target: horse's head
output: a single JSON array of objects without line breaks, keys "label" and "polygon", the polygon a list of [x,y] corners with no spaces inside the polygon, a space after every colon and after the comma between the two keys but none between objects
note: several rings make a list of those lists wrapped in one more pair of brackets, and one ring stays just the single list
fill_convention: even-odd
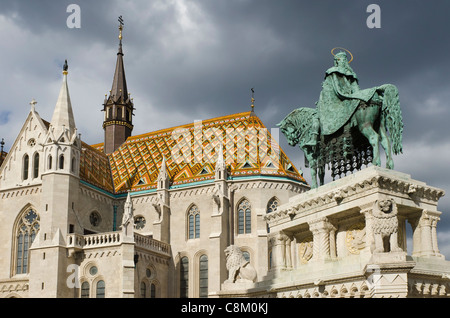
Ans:
[{"label": "horse's head", "polygon": [[290,146],[296,146],[298,143],[298,131],[290,119],[289,115],[284,119],[278,124],[277,123],[277,127],[280,127],[281,132],[284,134]]}]

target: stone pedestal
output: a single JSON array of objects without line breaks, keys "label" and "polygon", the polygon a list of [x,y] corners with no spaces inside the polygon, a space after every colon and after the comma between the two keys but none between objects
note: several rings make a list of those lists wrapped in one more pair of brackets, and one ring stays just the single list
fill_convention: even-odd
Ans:
[{"label": "stone pedestal", "polygon": [[[265,219],[270,227],[269,245],[272,249],[272,266],[265,278],[256,283],[253,289],[246,290],[245,296],[259,295],[281,297],[412,297],[429,294],[435,289],[440,296],[450,296],[450,265],[439,252],[437,239],[436,226],[441,213],[437,209],[438,199],[444,195],[443,190],[429,186],[422,182],[412,179],[410,175],[378,167],[373,166],[353,174],[291,198],[290,202],[280,206],[277,211],[266,215]],[[413,237],[407,241],[406,230],[409,223]],[[225,298],[229,287],[224,285],[221,294]],[[408,248],[407,242],[412,241],[411,255],[407,255]],[[422,288],[429,285],[437,288]]]},{"label": "stone pedestal", "polygon": [[[411,262],[395,260],[389,264],[388,262],[376,264],[368,264],[365,268],[365,273],[367,278],[367,282],[370,293],[369,296],[372,298],[404,298],[408,296],[408,273],[415,267],[415,262],[409,261]],[[381,261],[387,261],[386,258]]]}]

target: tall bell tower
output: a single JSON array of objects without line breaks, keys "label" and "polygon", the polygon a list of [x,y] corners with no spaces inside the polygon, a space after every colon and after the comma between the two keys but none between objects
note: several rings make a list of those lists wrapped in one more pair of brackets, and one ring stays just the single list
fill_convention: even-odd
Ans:
[{"label": "tall bell tower", "polygon": [[104,152],[107,154],[114,152],[131,135],[133,128],[132,120],[134,105],[129,93],[128,93],[125,73],[123,60],[122,41],[122,32],[124,24],[121,15],[119,18],[119,49],[118,49],[116,66],[111,90],[109,96],[105,95],[105,99],[103,105],[104,117],[103,128],[105,132],[104,143]]}]

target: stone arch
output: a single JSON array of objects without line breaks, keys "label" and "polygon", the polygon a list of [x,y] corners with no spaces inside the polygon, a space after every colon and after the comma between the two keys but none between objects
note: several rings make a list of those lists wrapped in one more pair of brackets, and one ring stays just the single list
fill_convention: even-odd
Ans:
[{"label": "stone arch", "polygon": [[35,207],[31,203],[27,203],[20,211],[17,215],[13,225],[11,234],[12,236],[12,243],[11,250],[12,248],[11,272],[11,276],[18,274],[28,273],[29,269],[29,250],[40,228],[40,216]]}]

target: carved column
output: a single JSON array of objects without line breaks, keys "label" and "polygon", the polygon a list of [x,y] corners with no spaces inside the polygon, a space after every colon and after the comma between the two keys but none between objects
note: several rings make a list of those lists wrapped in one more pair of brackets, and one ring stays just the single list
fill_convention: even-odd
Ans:
[{"label": "carved column", "polygon": [[365,219],[366,243],[363,251],[364,253],[371,254],[372,246],[374,244],[373,225],[373,223],[372,204],[371,203],[370,207],[365,207],[361,209],[360,213],[364,215]]},{"label": "carved column", "polygon": [[438,215],[442,214],[440,213],[442,212],[435,212],[440,214],[432,216],[431,229],[432,246],[435,256],[443,257],[444,256],[440,254],[438,246],[437,235],[437,231],[436,226],[437,228],[437,223],[440,219]]},{"label": "carved column", "polygon": [[432,220],[432,219],[428,211],[424,210],[421,217],[419,221],[419,225],[421,233],[421,253],[424,257],[424,255],[429,255],[433,253],[432,234],[431,228]]},{"label": "carved column", "polygon": [[281,255],[282,255],[281,247],[282,245],[281,241],[276,238],[278,238],[278,234],[272,234],[270,238],[268,243],[271,248],[272,252],[271,267],[272,270],[277,270],[283,268],[282,259]]},{"label": "carved column", "polygon": [[272,247],[272,265],[271,269],[292,269],[292,263],[291,246],[292,238],[282,231],[272,236],[269,240],[269,243]]},{"label": "carved column", "polygon": [[313,238],[314,242],[313,247],[313,260],[324,260],[331,257],[332,255],[336,255],[336,250],[334,234],[336,230],[334,226],[333,226],[326,217],[310,222],[309,225],[310,230],[313,234]]},{"label": "carved column", "polygon": [[413,233],[413,247],[412,256],[422,256],[428,257],[432,256],[439,257],[444,257],[439,253],[436,230],[437,223],[440,219],[439,217],[442,212],[435,211],[423,210],[420,216],[416,218],[407,220],[412,225]]},{"label": "carved column", "polygon": [[291,248],[291,238],[283,232],[280,232],[278,236],[277,235],[277,239],[280,243],[281,260],[281,264],[282,268],[289,269],[293,268],[292,267]]},{"label": "carved column", "polygon": [[420,254],[421,248],[421,240],[420,229],[418,226],[420,218],[421,217],[416,217],[414,218],[408,218],[408,223],[410,223],[413,233],[413,240],[412,245],[413,243],[412,250],[412,256],[416,256],[416,255]]}]

